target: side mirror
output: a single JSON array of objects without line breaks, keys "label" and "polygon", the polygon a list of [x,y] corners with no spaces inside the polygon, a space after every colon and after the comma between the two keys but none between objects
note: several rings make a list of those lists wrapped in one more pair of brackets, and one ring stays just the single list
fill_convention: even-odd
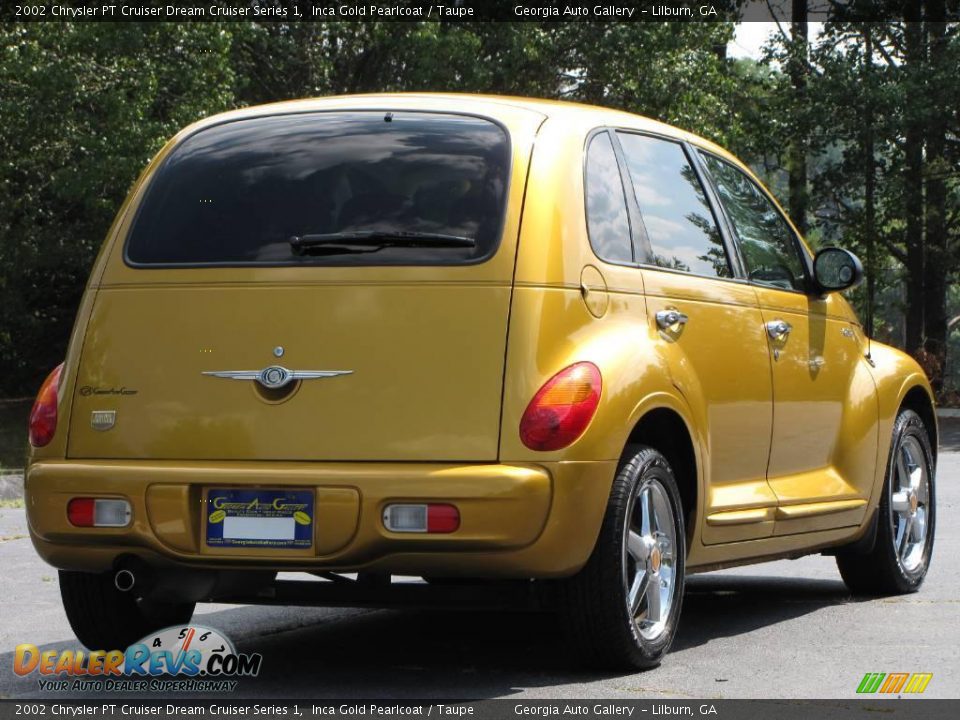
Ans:
[{"label": "side mirror", "polygon": [[864,276],[862,263],[854,254],[844,249],[833,247],[828,247],[819,251],[814,258],[814,273],[815,279],[821,290],[828,292],[842,291],[855,286],[861,282]]}]

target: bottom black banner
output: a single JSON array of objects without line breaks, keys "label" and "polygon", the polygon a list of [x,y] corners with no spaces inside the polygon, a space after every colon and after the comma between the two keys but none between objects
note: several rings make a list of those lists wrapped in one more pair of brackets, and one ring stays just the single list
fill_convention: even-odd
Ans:
[{"label": "bottom black banner", "polygon": [[302,701],[273,700],[253,701],[132,701],[119,699],[92,701],[0,700],[0,720],[29,717],[56,718],[222,717],[347,718],[389,718],[450,720],[465,718],[481,720],[552,718],[671,718],[678,717],[774,720],[823,720],[882,717],[886,720],[951,719],[960,717],[960,700],[681,700],[638,701],[634,700],[511,700],[503,699],[461,702],[457,701]]}]

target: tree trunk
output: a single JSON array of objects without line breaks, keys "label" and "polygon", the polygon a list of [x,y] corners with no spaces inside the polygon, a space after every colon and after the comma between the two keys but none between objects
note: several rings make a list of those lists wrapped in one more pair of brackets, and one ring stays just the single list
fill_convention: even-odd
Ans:
[{"label": "tree trunk", "polygon": [[871,26],[865,23],[862,32],[864,43],[864,57],[865,101],[863,109],[863,136],[862,140],[863,154],[865,206],[864,211],[863,243],[866,249],[866,305],[865,330],[868,337],[872,337],[874,333],[874,319],[877,275],[879,271],[876,255],[876,212],[875,201],[876,159],[875,154],[873,88],[873,40]]},{"label": "tree trunk", "polygon": [[926,254],[924,278],[924,349],[936,359],[934,364],[939,370],[938,376],[929,378],[936,392],[942,388],[947,352],[947,319],[946,305],[948,261],[947,246],[948,233],[945,218],[947,195],[945,178],[948,168],[945,153],[948,109],[939,99],[939,81],[947,78],[943,72],[946,52],[945,0],[925,0],[929,50],[929,70],[925,75],[932,107],[926,122],[925,215]]},{"label": "tree trunk", "polygon": [[792,220],[801,234],[805,235],[808,229],[807,219],[808,197],[808,175],[807,158],[809,137],[807,116],[808,32],[808,15],[807,0],[792,0],[791,41],[789,55],[789,71],[793,92],[792,104],[793,112],[792,135],[789,147],[788,163],[789,185],[789,209]]},{"label": "tree trunk", "polygon": [[906,50],[903,70],[906,88],[905,121],[904,209],[906,229],[905,239],[907,259],[905,344],[907,352],[916,353],[922,349],[924,324],[924,264],[925,258],[923,238],[924,203],[923,198],[923,125],[920,109],[925,101],[923,83],[925,64],[925,52],[924,31],[921,21],[919,4],[914,0],[905,0],[904,7]]}]

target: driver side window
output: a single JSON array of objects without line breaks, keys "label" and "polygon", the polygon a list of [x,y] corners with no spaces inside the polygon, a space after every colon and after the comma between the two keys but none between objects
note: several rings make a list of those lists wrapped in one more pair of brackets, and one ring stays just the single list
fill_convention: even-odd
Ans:
[{"label": "driver side window", "polygon": [[755,283],[789,290],[806,291],[806,280],[804,270],[792,230],[773,204],[748,176],[734,166],[711,155],[700,152],[712,177],[721,201],[732,224],[749,279]]}]

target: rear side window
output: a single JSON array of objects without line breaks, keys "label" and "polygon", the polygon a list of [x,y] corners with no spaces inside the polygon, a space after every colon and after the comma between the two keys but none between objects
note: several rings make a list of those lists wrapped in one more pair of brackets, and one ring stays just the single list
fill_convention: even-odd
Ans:
[{"label": "rear side window", "polygon": [[701,184],[682,147],[679,143],[653,137],[629,133],[618,133],[644,225],[653,253],[653,265],[707,276],[732,277],[722,237]]},{"label": "rear side window", "polygon": [[126,256],[129,263],[143,265],[286,265],[290,264],[389,265],[467,264],[484,260],[496,252],[502,230],[510,165],[510,148],[506,132],[496,123],[475,117],[398,111],[392,113],[367,111],[284,115],[229,122],[197,132],[174,149],[152,180],[128,238]]},{"label": "rear side window", "polygon": [[609,135],[604,131],[594,136],[588,147],[586,167],[586,208],[589,239],[596,255],[601,259],[616,263],[629,263],[633,261],[630,230],[625,196],[615,152]]}]

